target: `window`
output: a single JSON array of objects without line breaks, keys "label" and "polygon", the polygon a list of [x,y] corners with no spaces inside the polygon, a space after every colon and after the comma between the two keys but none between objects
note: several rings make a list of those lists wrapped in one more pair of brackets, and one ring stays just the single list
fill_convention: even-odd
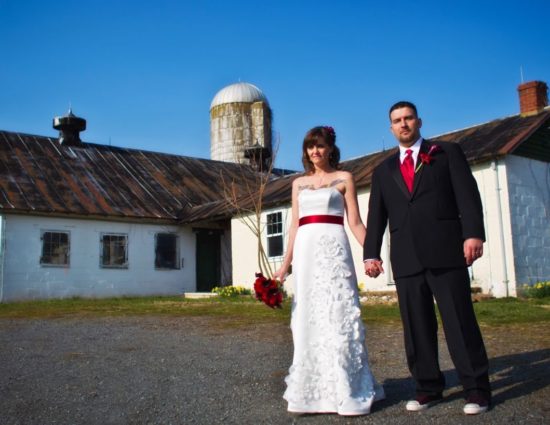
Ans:
[{"label": "window", "polygon": [[179,269],[178,254],[178,236],[171,233],[156,233],[155,260],[155,268],[164,269]]},{"label": "window", "polygon": [[70,247],[69,242],[69,232],[43,231],[41,236],[42,244],[42,254],[40,258],[40,264],[54,266],[69,266],[69,260]]},{"label": "window", "polygon": [[282,212],[275,212],[267,215],[267,251],[268,257],[279,257],[283,255],[283,231]]},{"label": "window", "polygon": [[128,258],[127,251],[128,242],[127,235],[123,234],[103,234],[101,237],[101,261],[100,263],[101,267],[110,268],[128,268]]}]

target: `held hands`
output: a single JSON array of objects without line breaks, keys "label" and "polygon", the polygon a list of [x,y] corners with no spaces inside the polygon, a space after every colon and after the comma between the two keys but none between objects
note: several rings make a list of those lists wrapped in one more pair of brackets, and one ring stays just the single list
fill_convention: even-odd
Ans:
[{"label": "held hands", "polygon": [[469,238],[464,241],[464,256],[467,264],[469,267],[472,263],[483,255],[483,241],[479,239],[475,238]]},{"label": "held hands", "polygon": [[382,260],[374,259],[369,259],[364,262],[365,272],[366,275],[370,277],[374,278],[378,277],[381,273],[384,273],[384,270],[382,266],[383,261]]}]

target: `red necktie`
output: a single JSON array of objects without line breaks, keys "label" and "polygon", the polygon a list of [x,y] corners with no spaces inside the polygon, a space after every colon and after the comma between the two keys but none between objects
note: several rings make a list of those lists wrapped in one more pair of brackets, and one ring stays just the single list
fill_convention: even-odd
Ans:
[{"label": "red necktie", "polygon": [[409,192],[412,192],[414,179],[414,163],[412,155],[412,150],[407,148],[406,155],[400,168],[404,180]]}]

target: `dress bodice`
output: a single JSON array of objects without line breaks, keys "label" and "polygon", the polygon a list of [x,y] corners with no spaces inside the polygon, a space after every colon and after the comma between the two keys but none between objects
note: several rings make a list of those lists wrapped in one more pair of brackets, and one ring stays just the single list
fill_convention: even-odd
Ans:
[{"label": "dress bodice", "polygon": [[312,190],[313,189],[305,189],[300,192],[298,197],[299,205],[299,217],[314,215],[327,215],[344,216],[344,198],[341,192],[335,187],[329,187]]}]

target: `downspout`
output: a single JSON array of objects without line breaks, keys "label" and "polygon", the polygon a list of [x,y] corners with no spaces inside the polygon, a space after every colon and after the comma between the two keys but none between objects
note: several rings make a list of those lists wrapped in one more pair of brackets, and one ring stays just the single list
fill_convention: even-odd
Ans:
[{"label": "downspout", "polygon": [[508,277],[507,266],[506,253],[504,231],[503,220],[502,215],[501,198],[500,193],[501,189],[498,174],[498,163],[496,157],[491,163],[491,167],[494,172],[495,191],[496,193],[497,214],[499,234],[500,249],[500,253],[502,260],[502,271],[503,281],[505,288],[506,297],[509,297]]}]

